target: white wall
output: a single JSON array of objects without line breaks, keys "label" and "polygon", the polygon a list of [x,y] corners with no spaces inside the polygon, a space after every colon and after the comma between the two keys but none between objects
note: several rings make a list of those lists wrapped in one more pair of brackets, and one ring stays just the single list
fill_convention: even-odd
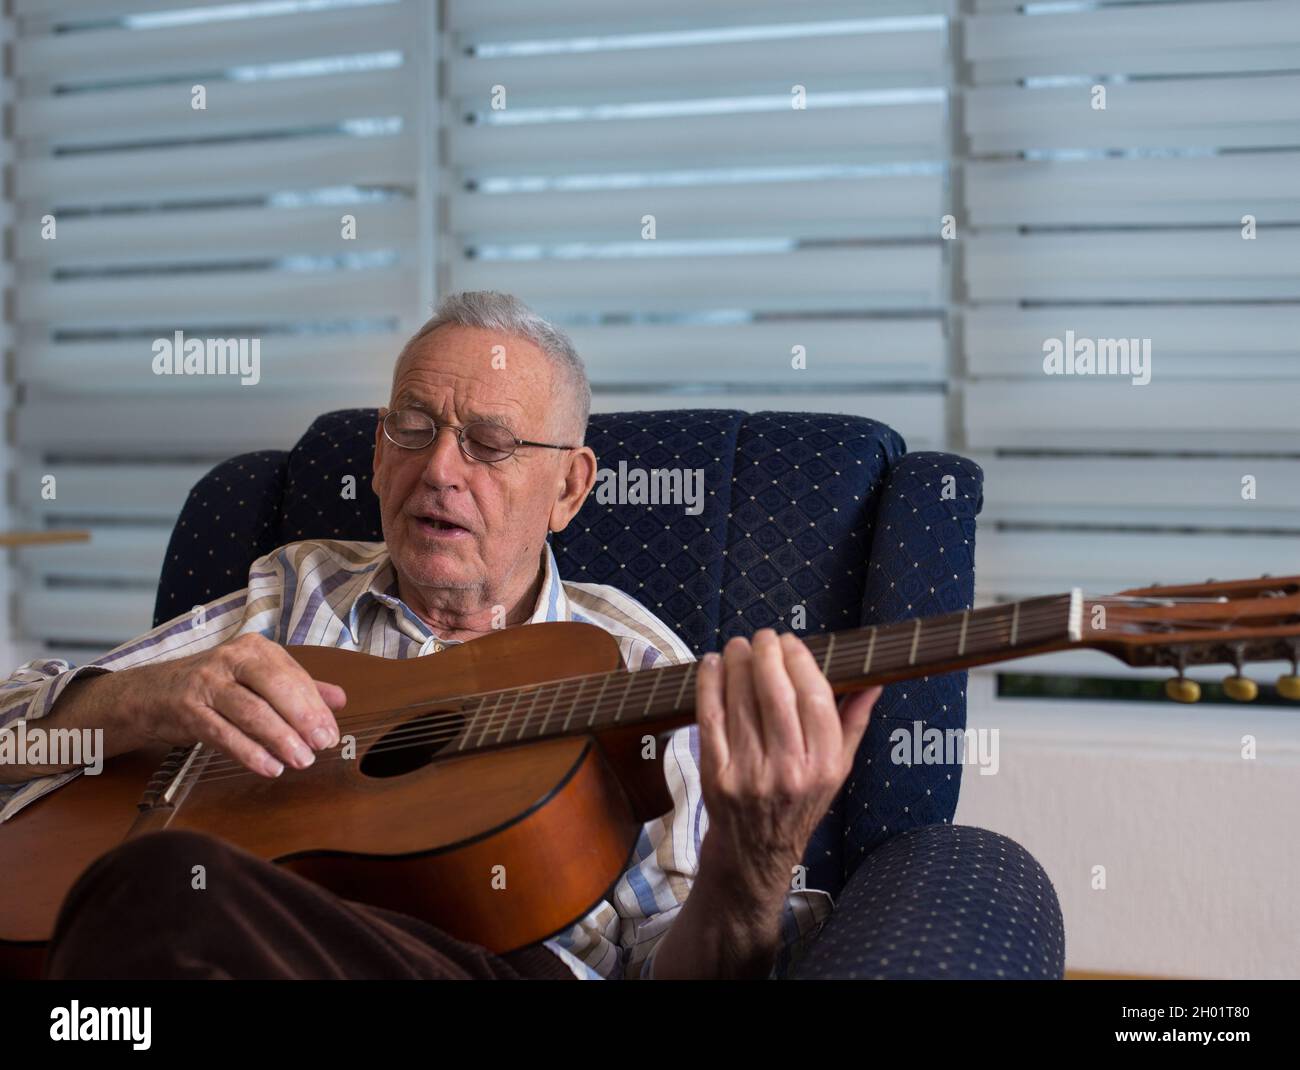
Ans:
[{"label": "white wall", "polygon": [[[991,700],[989,676],[972,676],[969,726],[1000,729],[1000,768],[995,775],[981,775],[974,765],[965,767],[956,821],[1003,832],[1027,847],[1043,865],[1059,894],[1065,919],[1067,968],[1125,974],[1212,978],[1294,978],[1300,976],[1300,843],[1295,824],[1300,805],[1300,717],[1294,709],[1270,707]],[[1258,757],[1242,759],[1242,736],[1255,735]],[[1092,868],[1106,866],[1106,890],[1092,890]]]}]

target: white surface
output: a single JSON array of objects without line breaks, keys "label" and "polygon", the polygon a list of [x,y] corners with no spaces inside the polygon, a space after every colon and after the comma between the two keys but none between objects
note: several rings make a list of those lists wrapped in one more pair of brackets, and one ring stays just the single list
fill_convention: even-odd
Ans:
[{"label": "white surface", "polygon": [[[994,776],[981,775],[973,765],[964,770],[956,822],[996,830],[1023,844],[1044,866],[1059,895],[1065,919],[1067,969],[1127,974],[1212,978],[1294,978],[1300,975],[1300,930],[1295,913],[1300,884],[1295,815],[1300,798],[1300,708],[1095,704],[983,699],[978,681],[972,688],[969,727],[1000,729],[1000,769]],[[1258,758],[1241,758],[1242,735],[1257,737]],[[1106,866],[1106,891],[1092,889],[1092,867]]]}]

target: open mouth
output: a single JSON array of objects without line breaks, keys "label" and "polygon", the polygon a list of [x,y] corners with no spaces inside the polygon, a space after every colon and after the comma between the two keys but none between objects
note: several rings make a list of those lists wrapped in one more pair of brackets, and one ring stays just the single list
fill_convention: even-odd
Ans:
[{"label": "open mouth", "polygon": [[450,538],[467,537],[471,534],[467,529],[452,522],[429,517],[416,517],[417,523],[421,530],[431,536],[441,538]]}]

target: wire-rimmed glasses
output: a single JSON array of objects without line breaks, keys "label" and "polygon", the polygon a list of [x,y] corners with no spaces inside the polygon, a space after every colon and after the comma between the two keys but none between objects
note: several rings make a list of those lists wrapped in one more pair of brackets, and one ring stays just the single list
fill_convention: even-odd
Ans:
[{"label": "wire-rimmed glasses", "polygon": [[419,409],[405,408],[389,411],[382,420],[385,437],[396,446],[412,450],[423,449],[433,442],[439,429],[446,426],[456,431],[461,451],[468,459],[490,463],[497,463],[511,457],[518,447],[525,446],[565,450],[575,449],[579,447],[536,442],[517,438],[508,428],[490,421],[472,421],[462,427],[448,424],[438,425],[429,414]]}]

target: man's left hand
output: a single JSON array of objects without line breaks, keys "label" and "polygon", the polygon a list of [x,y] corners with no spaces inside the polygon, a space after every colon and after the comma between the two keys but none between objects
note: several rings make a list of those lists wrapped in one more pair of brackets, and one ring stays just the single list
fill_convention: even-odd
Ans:
[{"label": "man's left hand", "polygon": [[751,641],[735,636],[720,655],[706,655],[698,669],[696,715],[700,737],[702,792],[710,826],[702,847],[701,870],[708,866],[725,874],[732,893],[756,905],[783,901],[808,842],[847,777],[882,688],[875,687],[837,702],[830,684],[804,642],[796,636],[762,628]]}]

